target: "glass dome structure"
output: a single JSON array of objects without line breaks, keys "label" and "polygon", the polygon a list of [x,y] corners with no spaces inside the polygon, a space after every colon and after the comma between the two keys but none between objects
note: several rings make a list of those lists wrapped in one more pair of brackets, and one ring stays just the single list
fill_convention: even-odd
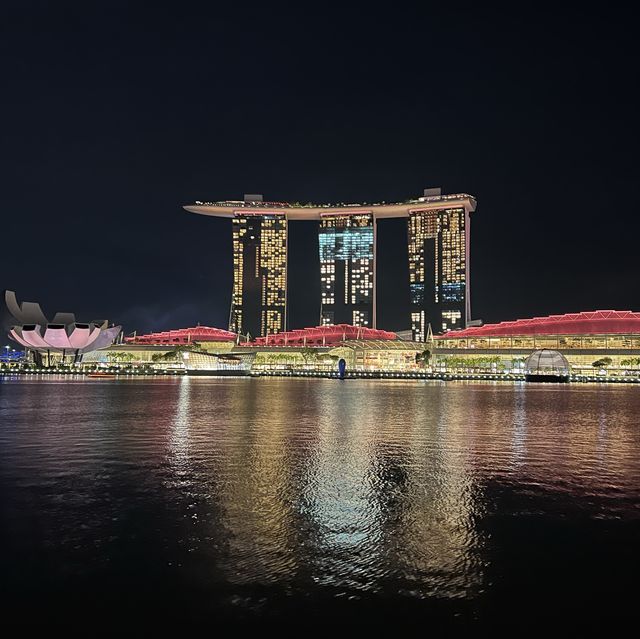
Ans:
[{"label": "glass dome structure", "polygon": [[551,375],[568,376],[570,373],[570,365],[565,356],[556,350],[542,349],[533,352],[525,361],[524,367],[526,374],[533,375]]}]

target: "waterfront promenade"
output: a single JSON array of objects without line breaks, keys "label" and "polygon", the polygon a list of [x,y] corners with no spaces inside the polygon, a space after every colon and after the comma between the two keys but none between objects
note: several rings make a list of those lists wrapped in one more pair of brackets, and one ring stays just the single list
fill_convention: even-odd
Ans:
[{"label": "waterfront promenade", "polygon": [[[142,377],[174,377],[178,376],[219,377],[291,378],[340,379],[338,371],[288,370],[243,371],[236,373],[223,370],[216,371],[177,369],[120,369],[115,367],[80,370],[72,367],[31,370],[5,369],[0,371],[0,377],[25,377],[34,378],[53,375],[74,377],[82,379],[93,373],[101,371],[112,374],[119,379]],[[410,372],[390,371],[356,371],[346,371],[344,380],[354,379],[419,380],[454,381],[458,380],[477,381],[490,381],[508,383],[525,382],[525,375],[514,373],[479,373],[448,371],[414,371]],[[624,375],[606,375],[598,374],[590,375],[574,374],[570,375],[570,383],[595,383],[636,384],[640,383],[640,371],[638,374]]]}]

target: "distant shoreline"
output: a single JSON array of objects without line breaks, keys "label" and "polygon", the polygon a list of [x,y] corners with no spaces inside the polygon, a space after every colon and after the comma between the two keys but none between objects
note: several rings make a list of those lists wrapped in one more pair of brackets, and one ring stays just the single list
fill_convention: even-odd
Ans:
[{"label": "distant shoreline", "polygon": [[[525,375],[505,373],[480,373],[426,372],[359,371],[347,371],[344,380],[363,379],[452,381],[476,381],[525,382]],[[141,372],[129,371],[125,372],[109,371],[118,379],[145,377],[227,377],[260,378],[268,377],[333,379],[340,381],[338,373],[321,371],[257,371],[199,370],[185,371],[174,371]],[[59,370],[42,370],[38,372],[28,371],[0,371],[0,378],[15,377],[47,377],[54,375],[65,377],[87,378],[92,371]],[[640,384],[640,377],[570,375],[570,383],[595,383]]]}]

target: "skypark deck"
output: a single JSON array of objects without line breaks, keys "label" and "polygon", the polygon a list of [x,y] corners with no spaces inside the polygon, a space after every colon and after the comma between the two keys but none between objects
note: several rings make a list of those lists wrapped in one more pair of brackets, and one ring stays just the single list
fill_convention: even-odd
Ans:
[{"label": "skypark deck", "polygon": [[325,216],[371,214],[376,218],[405,218],[415,211],[421,211],[462,208],[468,213],[475,211],[477,202],[473,196],[466,194],[451,194],[447,195],[427,196],[398,203],[352,204],[310,204],[256,201],[252,200],[236,201],[200,202],[182,207],[189,212],[210,216],[230,218],[237,216],[262,215],[283,215],[290,220],[318,220]]}]

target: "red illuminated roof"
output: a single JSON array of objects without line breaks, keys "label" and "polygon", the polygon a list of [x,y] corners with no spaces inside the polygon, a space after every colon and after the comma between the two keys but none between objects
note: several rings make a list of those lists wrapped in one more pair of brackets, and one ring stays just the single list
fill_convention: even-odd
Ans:
[{"label": "red illuminated roof", "polygon": [[392,332],[343,324],[329,326],[320,326],[284,332],[255,339],[256,344],[268,346],[293,346],[306,345],[311,346],[334,345],[346,340],[360,339],[391,340],[397,339],[397,335]]},{"label": "red illuminated roof", "polygon": [[533,335],[575,335],[598,334],[640,334],[640,313],[629,311],[599,310],[600,311],[584,312],[516,320],[463,329],[458,331],[452,331],[436,337],[436,339],[448,339],[472,337],[479,337]]},{"label": "red illuminated roof", "polygon": [[222,342],[227,341],[234,342],[238,336],[235,333],[221,329],[203,326],[198,326],[193,328],[189,328],[166,331],[125,338],[125,342],[139,344],[148,344],[169,345],[173,344],[177,345],[195,342]]}]

